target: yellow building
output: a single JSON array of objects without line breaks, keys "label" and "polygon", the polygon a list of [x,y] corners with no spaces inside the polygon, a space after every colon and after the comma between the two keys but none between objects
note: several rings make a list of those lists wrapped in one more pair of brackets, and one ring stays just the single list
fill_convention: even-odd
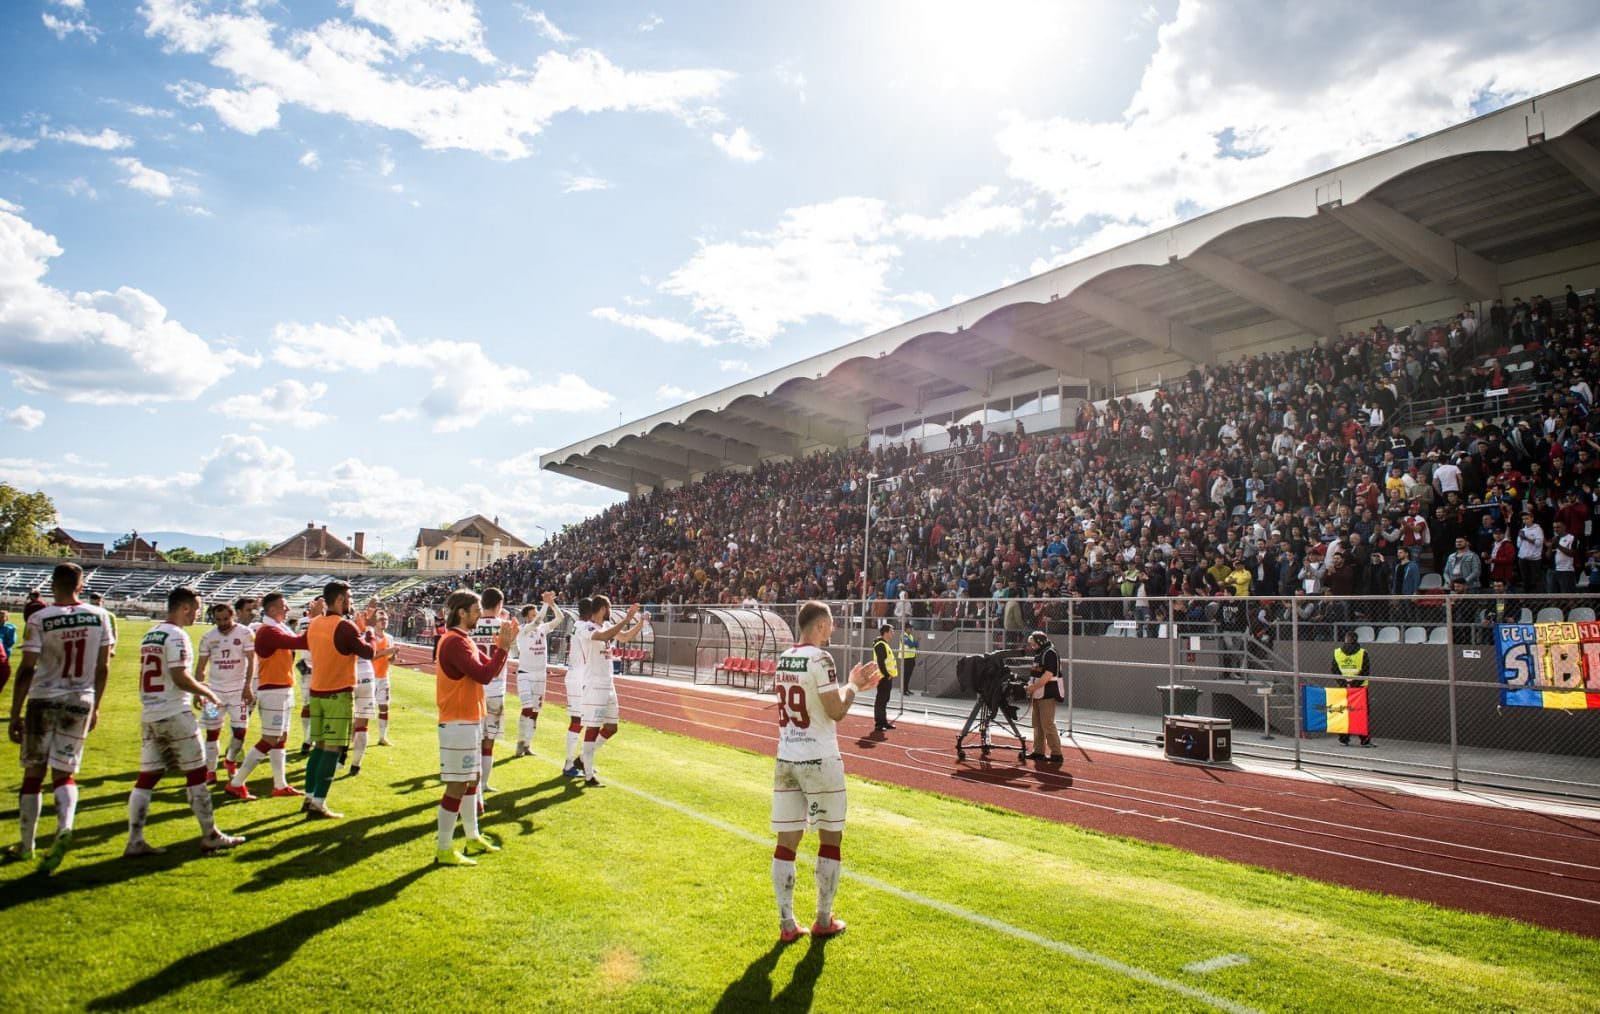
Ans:
[{"label": "yellow building", "polygon": [[497,517],[492,520],[476,514],[459,520],[442,528],[420,528],[415,544],[418,570],[426,572],[464,572],[486,566],[500,559],[526,551],[532,547],[499,525]]}]

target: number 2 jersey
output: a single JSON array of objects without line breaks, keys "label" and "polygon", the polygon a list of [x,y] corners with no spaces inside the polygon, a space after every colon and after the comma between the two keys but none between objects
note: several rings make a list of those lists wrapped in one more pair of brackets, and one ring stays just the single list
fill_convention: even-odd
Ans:
[{"label": "number 2 jersey", "polygon": [[192,694],[173,683],[170,670],[190,668],[193,650],[188,633],[183,628],[163,621],[151,629],[142,640],[139,659],[142,721],[147,723],[169,718],[191,711],[193,706]]},{"label": "number 2 jersey", "polygon": [[781,761],[815,761],[840,757],[834,720],[828,716],[821,699],[822,694],[839,694],[835,665],[831,656],[825,649],[812,645],[797,645],[782,654],[778,660],[775,676],[775,692],[778,696],[779,741],[776,758]]},{"label": "number 2 jersey", "polygon": [[26,653],[36,653],[38,659],[33,679],[27,695],[29,700],[66,700],[92,697],[100,650],[116,645],[116,637],[108,615],[103,609],[89,604],[76,603],[69,605],[51,604],[26,619],[22,649]]}]

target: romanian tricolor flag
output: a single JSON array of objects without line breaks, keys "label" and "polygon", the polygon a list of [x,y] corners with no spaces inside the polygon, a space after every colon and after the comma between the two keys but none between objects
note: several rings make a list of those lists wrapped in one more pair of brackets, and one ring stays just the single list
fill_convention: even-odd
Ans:
[{"label": "romanian tricolor flag", "polygon": [[1310,732],[1364,736],[1370,735],[1368,717],[1368,687],[1341,688],[1313,686],[1303,686],[1303,730]]}]

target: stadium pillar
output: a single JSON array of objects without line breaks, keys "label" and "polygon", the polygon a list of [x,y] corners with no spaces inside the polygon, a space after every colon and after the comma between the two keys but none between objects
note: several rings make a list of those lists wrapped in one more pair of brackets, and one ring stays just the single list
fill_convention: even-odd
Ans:
[{"label": "stadium pillar", "polygon": [[1438,283],[1453,286],[1462,294],[1474,300],[1492,300],[1500,295],[1499,270],[1495,264],[1371,197],[1329,211],[1334,218],[1399,261]]},{"label": "stadium pillar", "polygon": [[1176,262],[1198,275],[1318,337],[1335,337],[1338,333],[1337,322],[1332,305],[1267,275],[1212,253],[1197,252]]}]

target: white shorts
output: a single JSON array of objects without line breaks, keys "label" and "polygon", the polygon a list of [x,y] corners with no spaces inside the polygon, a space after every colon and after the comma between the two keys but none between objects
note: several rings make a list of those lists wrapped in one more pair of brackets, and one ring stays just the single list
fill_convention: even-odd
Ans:
[{"label": "white shorts", "polygon": [[141,723],[142,734],[140,772],[191,771],[205,766],[205,757],[201,731],[192,712],[185,712],[167,718]]},{"label": "white shorts", "polygon": [[475,782],[481,773],[480,723],[459,721],[438,724],[440,748],[440,778],[447,782]]},{"label": "white shorts", "polygon": [[352,701],[352,718],[357,719],[375,719],[377,714],[376,689],[376,679],[364,680],[358,679],[354,689]]},{"label": "white shorts", "polygon": [[201,727],[209,731],[222,729],[226,723],[235,728],[244,728],[248,726],[250,709],[243,704],[243,690],[225,690],[213,686],[212,688],[222,700],[222,705],[218,707],[207,704],[202,711]]},{"label": "white shorts", "polygon": [[582,724],[586,727],[597,727],[617,724],[619,720],[619,708],[617,695],[614,688],[596,689],[592,692],[585,687],[581,710]]},{"label": "white shorts", "polygon": [[21,764],[24,769],[45,767],[69,774],[76,774],[80,768],[90,713],[93,709],[93,693],[61,699],[27,701],[24,722],[24,734],[21,749]]},{"label": "white shorts", "polygon": [[481,727],[481,740],[496,741],[500,738],[503,729],[504,697],[486,698],[484,702],[485,714]]},{"label": "white shorts", "polygon": [[517,673],[517,695],[522,709],[531,709],[537,711],[541,709],[547,686],[546,674],[541,670],[532,670]]},{"label": "white shorts", "polygon": [[294,686],[260,688],[258,692],[257,701],[260,718],[261,735],[263,739],[275,740],[288,734],[296,700]]},{"label": "white shorts", "polygon": [[390,681],[388,677],[375,679],[374,694],[375,704],[380,708],[386,708],[390,702]]},{"label": "white shorts", "polygon": [[772,804],[771,827],[774,832],[802,831],[812,824],[823,830],[844,831],[847,805],[843,759],[837,758],[803,762],[778,760],[775,767]]}]

